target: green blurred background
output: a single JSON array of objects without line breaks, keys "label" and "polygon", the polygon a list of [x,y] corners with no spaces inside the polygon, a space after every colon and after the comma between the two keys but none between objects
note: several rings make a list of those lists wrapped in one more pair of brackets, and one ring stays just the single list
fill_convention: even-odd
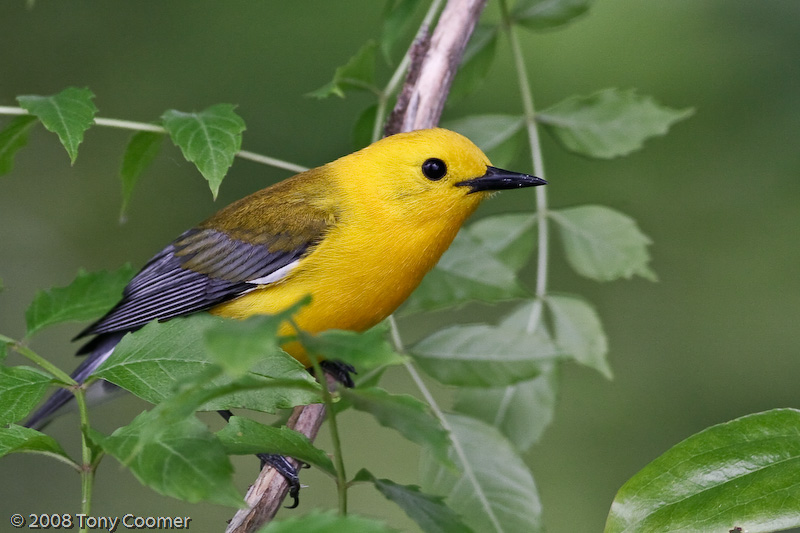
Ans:
[{"label": "green blurred background", "polygon": [[[587,94],[606,87],[635,88],[674,108],[696,107],[695,115],[629,158],[592,162],[566,153],[544,136],[549,198],[553,208],[592,203],[608,205],[633,216],[654,241],[652,266],[661,280],[596,284],[572,274],[557,251],[552,262],[552,290],[583,294],[597,306],[609,335],[613,382],[577,365],[566,365],[554,423],[525,458],[534,473],[544,505],[546,525],[551,532],[601,531],[612,497],[624,481],[673,444],[710,425],[769,408],[798,406],[800,281],[800,5],[797,1],[696,0],[598,0],[589,14],[562,31],[522,35],[537,104],[543,108],[574,94]],[[351,124],[370,100],[365,93],[319,102],[302,95],[322,85],[367,39],[377,37],[384,3],[373,0],[273,2],[190,0],[124,2],[108,0],[38,1],[30,11],[23,0],[3,0],[0,9],[0,105],[14,105],[17,94],[52,94],[69,85],[90,87],[102,116],[151,122],[167,109],[197,110],[219,102],[235,103],[248,126],[243,148],[311,166],[351,151]],[[0,296],[0,332],[17,337],[24,333],[24,310],[37,289],[69,283],[79,269],[115,269],[128,260],[137,267],[178,234],[233,199],[287,176],[285,172],[237,160],[215,204],[196,170],[168,145],[135,191],[127,224],[119,225],[120,187],[116,174],[128,132],[90,129],[73,168],[55,137],[39,128],[17,159],[14,171],[0,180],[0,275],[6,287]],[[14,513],[79,511],[79,477],[53,460],[24,455],[0,459],[0,521]],[[218,506],[185,504],[152,493],[109,458],[99,472],[93,514],[193,516],[192,531],[221,531],[232,511]],[[377,475],[405,483],[416,483],[417,449],[356,412],[343,416],[346,458],[352,472],[365,465]],[[518,112],[521,108],[505,41],[486,85],[446,111],[449,118],[480,112]],[[386,518],[399,529],[415,530],[399,510],[366,487],[352,490],[353,511]],[[37,338],[34,348],[68,369],[75,364],[69,340],[80,325],[56,327]],[[313,472],[305,475],[301,510],[283,512],[285,517],[335,503],[331,481]],[[128,397],[96,409],[93,419],[106,432],[146,407],[141,401]],[[529,209],[533,193],[524,191],[495,198],[480,213]],[[446,313],[402,323],[404,335],[410,340],[453,318]],[[73,414],[50,425],[49,432],[76,449],[76,419]],[[244,490],[257,471],[255,459],[237,458],[237,484]],[[414,392],[403,372],[391,372],[384,384],[392,390]],[[456,315],[460,320],[490,318],[496,310],[475,306]],[[523,155],[512,166],[530,171]]]}]

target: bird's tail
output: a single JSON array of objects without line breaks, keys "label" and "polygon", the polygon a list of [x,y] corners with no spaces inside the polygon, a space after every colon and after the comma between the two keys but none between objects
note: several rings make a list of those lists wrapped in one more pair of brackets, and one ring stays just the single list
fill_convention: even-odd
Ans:
[{"label": "bird's tail", "polygon": [[[123,336],[125,332],[105,334],[97,337],[91,342],[91,351],[70,376],[79,383],[83,383],[110,355]],[[55,415],[73,399],[74,395],[69,390],[60,388],[50,396],[40,408],[23,424],[27,427],[39,430],[49,423]],[[96,384],[97,389],[92,391],[93,403],[101,399],[93,394],[99,391],[101,397],[110,395],[113,391],[119,389],[114,385],[104,380]],[[95,384],[89,388],[95,389]]]}]

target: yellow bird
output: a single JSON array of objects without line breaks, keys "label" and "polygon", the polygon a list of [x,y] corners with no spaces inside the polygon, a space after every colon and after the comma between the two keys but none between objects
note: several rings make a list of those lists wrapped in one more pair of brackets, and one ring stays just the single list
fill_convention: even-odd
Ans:
[{"label": "yellow bird", "polygon": [[[446,129],[429,129],[393,135],[328,164],[293,176],[233,203],[179,237],[149,261],[125,288],[121,301],[104,316],[77,336],[96,336],[80,351],[89,355],[72,376],[81,383],[108,357],[124,334],[142,327],[148,322],[204,311],[225,317],[240,318],[282,311],[308,294],[312,302],[297,313],[295,323],[310,334],[334,328],[362,332],[388,317],[414,290],[452,242],[462,224],[492,191],[545,184],[541,178],[494,168],[484,153],[466,138]],[[28,421],[27,426],[39,427],[73,396],[61,388]],[[310,363],[298,342],[283,347],[305,366]],[[290,324],[283,324],[281,334],[293,334]]]}]

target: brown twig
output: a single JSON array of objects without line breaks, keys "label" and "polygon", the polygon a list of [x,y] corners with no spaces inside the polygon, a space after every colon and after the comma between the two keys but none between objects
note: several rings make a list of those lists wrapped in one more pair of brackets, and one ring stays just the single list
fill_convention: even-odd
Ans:
[{"label": "brown twig", "polygon": [[[486,0],[448,0],[432,36],[428,39],[426,31],[421,31],[411,49],[411,62],[403,89],[385,129],[387,135],[403,131],[434,127],[438,122],[452,82],[469,38],[485,5]],[[238,511],[229,524],[226,533],[251,533],[275,516],[289,490],[288,482],[271,467],[266,466],[249,489],[245,499],[249,507]],[[303,434],[313,441],[325,417],[325,407],[321,403],[296,407],[287,426]],[[297,461],[290,459],[293,465],[297,468]]]},{"label": "brown twig", "polygon": [[[470,36],[485,5],[486,0],[449,0],[443,10],[429,44],[416,42],[412,51],[411,64],[406,82],[387,126],[387,134],[433,127],[437,125],[453,80]],[[418,52],[424,47],[424,54]]]},{"label": "brown twig", "polygon": [[[248,507],[238,510],[229,523],[225,533],[250,533],[274,517],[289,491],[289,485],[286,479],[271,466],[265,466],[246,494],[245,501]],[[325,417],[325,406],[321,404],[312,404],[295,407],[291,416],[286,426],[299,432],[313,441],[316,437]],[[299,468],[299,462],[292,458],[287,458],[294,468]],[[335,386],[335,382],[332,377],[326,375],[329,386]]]}]

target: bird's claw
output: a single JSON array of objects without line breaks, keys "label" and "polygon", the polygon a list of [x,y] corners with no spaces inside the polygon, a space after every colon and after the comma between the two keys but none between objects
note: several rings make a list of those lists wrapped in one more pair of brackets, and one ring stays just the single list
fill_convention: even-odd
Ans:
[{"label": "bird's claw", "polygon": [[[269,465],[285,478],[289,486],[289,490],[288,494],[293,500],[293,504],[284,507],[291,509],[298,507],[299,503],[299,492],[301,487],[297,470],[284,456],[275,454],[256,454],[261,461],[261,466],[262,470],[266,465]],[[301,463],[301,467],[304,467],[305,463]]]}]

